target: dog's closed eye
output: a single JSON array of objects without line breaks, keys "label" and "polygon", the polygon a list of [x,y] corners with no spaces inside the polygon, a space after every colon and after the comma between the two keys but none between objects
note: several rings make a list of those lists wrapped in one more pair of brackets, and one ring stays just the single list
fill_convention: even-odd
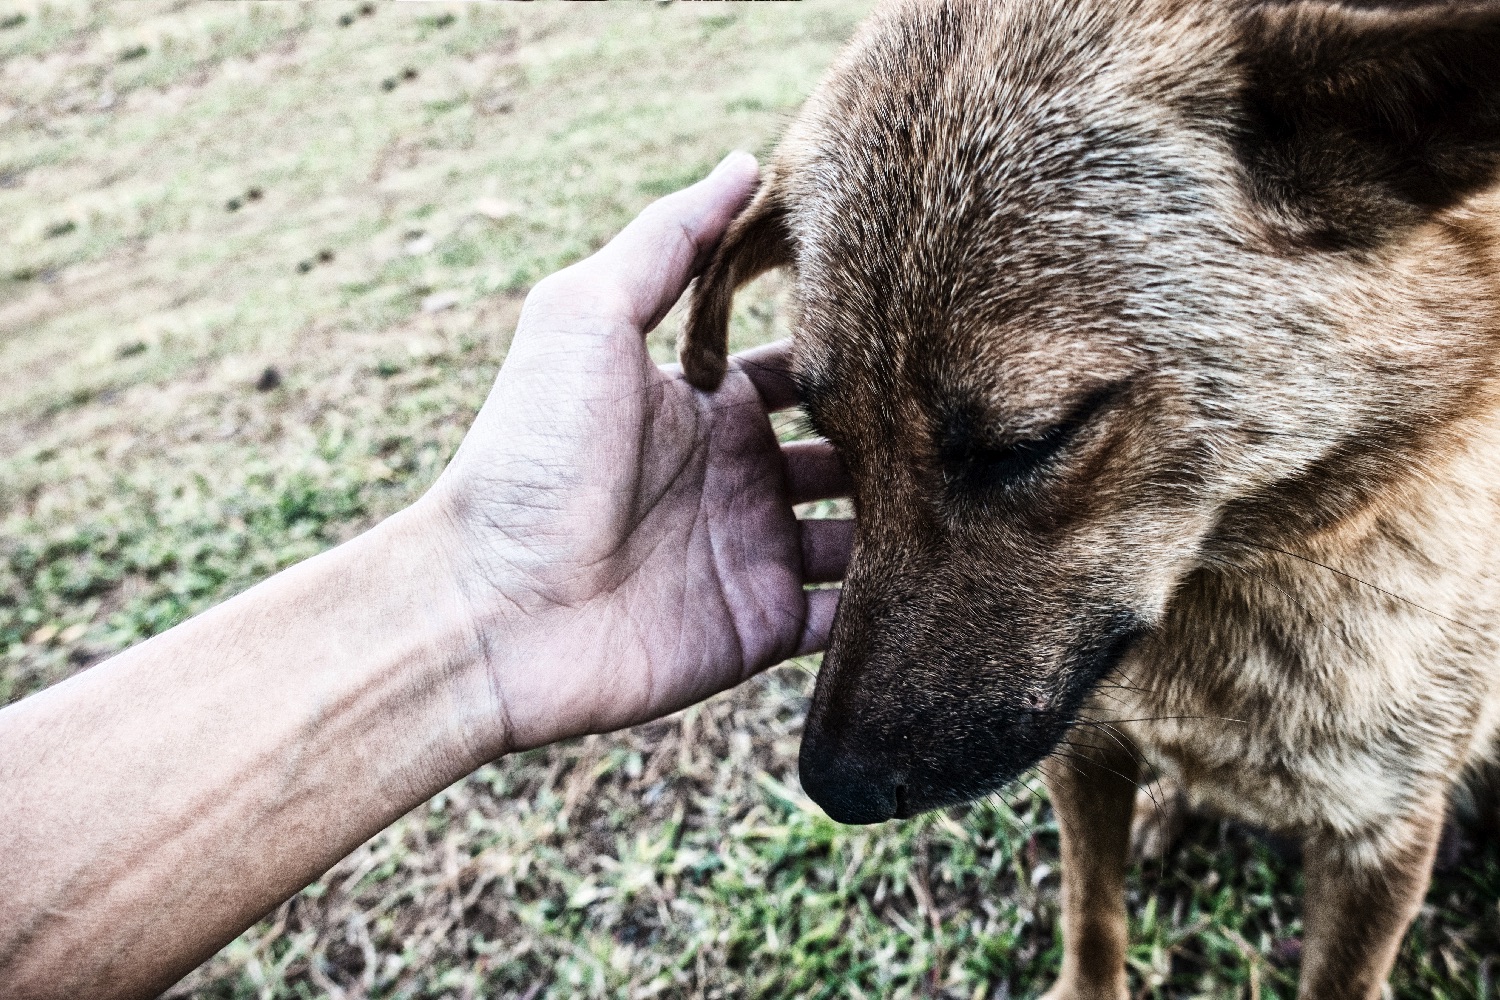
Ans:
[{"label": "dog's closed eye", "polygon": [[945,480],[949,485],[975,491],[991,491],[1019,483],[1029,478],[1056,456],[1071,435],[1072,428],[1066,425],[1057,425],[1034,437],[1019,439],[1003,445],[990,444],[962,431],[949,431],[940,450],[940,459]]},{"label": "dog's closed eye", "polygon": [[949,417],[940,431],[937,452],[944,481],[949,488],[970,495],[992,494],[1027,484],[1048,468],[1066,448],[1082,427],[1088,423],[1114,393],[1114,386],[1090,394],[1070,411],[1068,416],[1039,432],[998,441],[973,410],[960,411]]}]

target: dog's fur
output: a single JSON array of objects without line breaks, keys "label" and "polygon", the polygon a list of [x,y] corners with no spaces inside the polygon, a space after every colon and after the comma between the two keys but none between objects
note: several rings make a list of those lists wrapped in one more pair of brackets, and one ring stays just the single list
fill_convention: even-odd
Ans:
[{"label": "dog's fur", "polygon": [[1063,831],[1066,960],[1052,998],[1125,997],[1123,883],[1136,782],[1145,762],[1204,808],[1304,839],[1307,889],[1301,997],[1377,997],[1426,885],[1448,795],[1491,766],[1500,720],[1500,234],[1500,8],[1493,4],[1361,9],[1318,2],[1251,5],[1229,0],[897,0],[877,12],[807,104],[699,282],[680,350],[688,379],[710,390],[724,373],[725,329],[733,288],[770,267],[792,265],[798,278],[797,372],[811,423],[837,445],[855,480],[858,542],[803,738],[803,786],[837,819],[865,823],[973,799],[1041,761]]}]

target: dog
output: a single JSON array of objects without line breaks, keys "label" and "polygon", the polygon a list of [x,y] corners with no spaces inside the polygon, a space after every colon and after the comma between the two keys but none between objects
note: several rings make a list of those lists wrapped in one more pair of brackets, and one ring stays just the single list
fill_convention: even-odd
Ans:
[{"label": "dog", "polygon": [[725,373],[726,326],[734,289],[771,267],[795,272],[795,373],[810,424],[837,447],[854,481],[856,548],[805,726],[800,761],[803,787],[837,821],[867,824],[975,799],[1039,764],[1062,829],[1065,960],[1048,1000],[1127,997],[1125,879],[1138,782],[1153,772],[1195,806],[1300,840],[1306,869],[1301,998],[1377,998],[1425,890],[1450,795],[1487,780],[1500,752],[1500,190],[1500,4],[1241,3],[1228,0],[895,0],[876,10],[786,131],[757,190],[699,276],[678,347],[686,379],[709,392]]}]

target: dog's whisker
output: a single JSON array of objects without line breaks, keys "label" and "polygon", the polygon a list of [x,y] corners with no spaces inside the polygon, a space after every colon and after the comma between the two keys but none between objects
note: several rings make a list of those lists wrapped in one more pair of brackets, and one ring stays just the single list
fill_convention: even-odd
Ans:
[{"label": "dog's whisker", "polygon": [[1078,757],[1070,754],[1065,751],[1054,749],[1047,757],[1063,764],[1079,776],[1083,780],[1088,781],[1088,776],[1081,769],[1071,762],[1073,760],[1084,760],[1085,758]]},{"label": "dog's whisker", "polygon": [[1110,723],[1091,719],[1080,716],[1075,724],[1081,724],[1101,731],[1118,745],[1125,752],[1131,756],[1144,775],[1149,769],[1149,764],[1133,741],[1125,734],[1121,732]]},{"label": "dog's whisker", "polygon": [[[1304,600],[1294,593],[1281,586],[1265,574],[1256,572],[1252,569],[1205,553],[1202,557],[1215,567],[1225,571],[1238,573],[1259,585],[1268,587],[1278,592],[1293,605],[1305,613],[1310,620],[1316,620],[1317,616]],[[1320,634],[1334,638],[1344,649],[1361,660],[1368,662],[1372,659],[1369,649],[1358,645],[1345,629],[1330,627],[1330,623],[1325,622]]]},{"label": "dog's whisker", "polygon": [[1229,717],[1191,714],[1181,715],[1164,715],[1112,720],[1112,722],[1122,724],[1159,722],[1164,721],[1204,721],[1227,722],[1243,725],[1250,725],[1246,720]]},{"label": "dog's whisker", "polygon": [[1485,636],[1484,632],[1474,626],[1438,612],[1408,598],[1338,568],[1309,557],[1278,547],[1231,536],[1225,536],[1225,540],[1231,543],[1259,549],[1292,558],[1322,569],[1370,589],[1375,592],[1449,623],[1469,630],[1481,636]]},{"label": "dog's whisker", "polygon": [[[1129,784],[1139,792],[1145,792],[1152,801],[1155,809],[1160,812],[1163,808],[1148,784],[1143,786],[1139,777],[1133,778],[1101,762],[1093,754],[1080,751],[1097,751],[1097,747],[1092,747],[1085,744],[1076,744],[1066,740],[1060,740],[1058,745],[1074,748],[1068,751],[1053,750],[1053,754],[1062,753],[1069,756],[1073,759],[1101,769],[1118,777]],[[1089,778],[1079,770],[1080,775],[1086,782]]]}]

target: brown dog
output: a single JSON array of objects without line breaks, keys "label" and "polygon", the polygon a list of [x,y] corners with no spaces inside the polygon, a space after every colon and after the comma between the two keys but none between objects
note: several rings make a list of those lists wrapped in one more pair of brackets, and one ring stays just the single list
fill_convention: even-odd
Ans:
[{"label": "brown dog", "polygon": [[1494,761],[1500,705],[1500,197],[1490,191],[1500,163],[1500,4],[1363,9],[1320,2],[1251,5],[1227,0],[909,0],[884,6],[839,61],[778,148],[764,184],[702,275],[680,349],[688,379],[708,390],[722,377],[729,303],[736,286],[773,265],[795,267],[798,299],[797,370],[811,423],[839,447],[855,481],[859,541],[803,738],[802,783],[832,817],[851,823],[905,816],[986,794],[1041,761],[1063,830],[1066,957],[1053,999],[1126,996],[1124,880],[1133,803],[1143,760],[1201,806],[1304,840],[1307,882],[1302,998],[1376,997],[1423,895],[1449,791]]}]

